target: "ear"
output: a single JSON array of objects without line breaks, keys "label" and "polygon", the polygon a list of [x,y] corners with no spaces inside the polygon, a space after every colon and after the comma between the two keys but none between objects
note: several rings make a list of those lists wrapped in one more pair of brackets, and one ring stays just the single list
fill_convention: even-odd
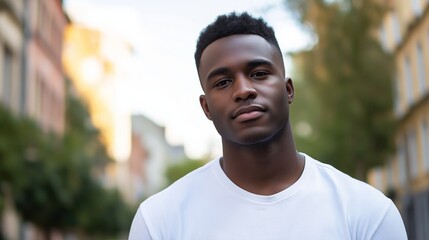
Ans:
[{"label": "ear", "polygon": [[288,98],[288,103],[291,104],[293,102],[294,98],[294,89],[293,82],[291,78],[285,78],[286,89]]},{"label": "ear", "polygon": [[204,112],[206,116],[209,120],[212,120],[210,114],[209,108],[206,100],[206,96],[201,94],[199,98],[201,107]]}]

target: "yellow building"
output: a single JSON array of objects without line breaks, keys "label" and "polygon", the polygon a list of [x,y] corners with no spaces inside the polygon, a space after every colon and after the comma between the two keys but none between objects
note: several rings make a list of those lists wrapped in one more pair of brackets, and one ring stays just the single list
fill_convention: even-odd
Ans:
[{"label": "yellow building", "polygon": [[372,170],[369,175],[369,182],[392,197],[400,209],[406,225],[410,240],[429,239],[429,0],[388,0],[391,9],[386,16],[380,30],[380,38],[384,49],[394,55],[396,66],[396,75],[393,86],[394,92],[394,112],[398,123],[398,127],[395,137],[396,151],[388,162],[383,166]]},{"label": "yellow building", "polygon": [[66,73],[71,79],[76,89],[78,95],[84,99],[88,106],[93,123],[100,130],[103,143],[106,145],[109,155],[114,159],[118,161],[123,161],[128,158],[130,145],[130,116],[126,109],[121,108],[117,103],[119,101],[118,90],[118,85],[120,80],[118,74],[118,67],[123,60],[123,56],[129,56],[131,51],[128,45],[119,39],[96,30],[74,24],[70,24],[65,31],[64,41],[63,62]]}]

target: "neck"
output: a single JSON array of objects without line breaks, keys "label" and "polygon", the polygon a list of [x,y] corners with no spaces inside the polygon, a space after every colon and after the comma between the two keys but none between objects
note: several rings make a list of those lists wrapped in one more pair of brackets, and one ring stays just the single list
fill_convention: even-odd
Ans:
[{"label": "neck", "polygon": [[236,184],[242,188],[250,192],[263,195],[272,195],[285,189],[298,180],[304,168],[304,158],[296,150],[290,125],[288,124],[278,135],[266,142],[253,145],[240,145],[223,140],[224,157],[221,162],[225,174]]}]

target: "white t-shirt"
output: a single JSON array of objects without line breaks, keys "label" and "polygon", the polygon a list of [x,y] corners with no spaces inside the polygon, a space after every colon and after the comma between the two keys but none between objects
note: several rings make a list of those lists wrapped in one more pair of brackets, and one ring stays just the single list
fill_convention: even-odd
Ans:
[{"label": "white t-shirt", "polygon": [[189,240],[231,239],[238,240],[245,239],[338,240],[403,240],[407,238],[403,222],[397,209],[393,203],[379,191],[367,184],[352,178],[329,165],[324,164],[305,155],[306,160],[304,170],[298,181],[286,189],[276,194],[268,196],[254,194],[246,191],[237,186],[226,176],[221,167],[218,159],[212,161],[182,178],[163,191],[149,198],[141,204],[135,216],[130,231],[129,240],[145,240],[149,239],[160,240],[180,239]]}]

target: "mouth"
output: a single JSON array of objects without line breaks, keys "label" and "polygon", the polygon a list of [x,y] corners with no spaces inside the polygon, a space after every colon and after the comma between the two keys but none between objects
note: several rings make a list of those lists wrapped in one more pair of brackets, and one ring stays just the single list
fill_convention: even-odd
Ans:
[{"label": "mouth", "polygon": [[258,118],[266,111],[265,108],[259,105],[251,105],[247,106],[244,106],[239,108],[235,111],[234,112],[231,118],[242,122],[252,120]]}]

